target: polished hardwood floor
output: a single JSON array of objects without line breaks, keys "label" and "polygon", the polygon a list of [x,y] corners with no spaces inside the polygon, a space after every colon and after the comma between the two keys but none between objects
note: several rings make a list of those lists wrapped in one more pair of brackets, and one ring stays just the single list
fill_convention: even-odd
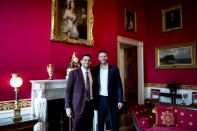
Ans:
[{"label": "polished hardwood floor", "polygon": [[121,115],[120,118],[119,123],[119,127],[118,131],[136,131],[135,127],[133,125],[133,121],[130,114],[129,113],[125,113]]}]

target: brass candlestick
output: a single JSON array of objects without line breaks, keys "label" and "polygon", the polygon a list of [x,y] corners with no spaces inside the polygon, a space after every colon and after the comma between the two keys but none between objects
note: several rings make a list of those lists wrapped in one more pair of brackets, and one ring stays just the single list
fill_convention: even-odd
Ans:
[{"label": "brass candlestick", "polygon": [[54,71],[54,67],[53,64],[49,64],[48,66],[47,64],[47,71],[49,76],[49,80],[53,80],[52,77]]},{"label": "brass candlestick", "polygon": [[15,87],[15,91],[16,95],[15,102],[14,115],[13,121],[14,120],[16,122],[23,120],[22,119],[21,115],[20,114],[20,109],[18,99],[18,91],[19,91],[18,87]]}]

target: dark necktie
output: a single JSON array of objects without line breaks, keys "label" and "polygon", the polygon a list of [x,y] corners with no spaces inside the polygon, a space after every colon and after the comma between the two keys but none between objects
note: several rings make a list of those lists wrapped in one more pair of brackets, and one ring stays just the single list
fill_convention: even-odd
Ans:
[{"label": "dark necktie", "polygon": [[87,99],[89,102],[90,98],[90,83],[89,79],[88,72],[84,73],[86,74],[86,93]]}]

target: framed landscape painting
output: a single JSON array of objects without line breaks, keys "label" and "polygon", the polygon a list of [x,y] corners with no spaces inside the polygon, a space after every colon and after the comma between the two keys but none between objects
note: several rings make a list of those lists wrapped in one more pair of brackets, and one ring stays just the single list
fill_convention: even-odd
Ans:
[{"label": "framed landscape painting", "polygon": [[179,5],[166,9],[161,10],[162,16],[162,32],[166,32],[174,30],[182,29],[183,28],[182,17],[182,6],[180,5]]},{"label": "framed landscape painting", "polygon": [[51,19],[51,40],[55,41],[68,43],[73,44],[77,44],[89,46],[93,46],[94,44],[92,29],[93,30],[94,19],[92,10],[93,6],[93,0],[52,0]]},{"label": "framed landscape painting", "polygon": [[190,42],[181,44],[165,46],[155,48],[155,65],[156,69],[176,69],[191,68],[195,68],[197,67],[196,60],[196,43],[194,42]]}]

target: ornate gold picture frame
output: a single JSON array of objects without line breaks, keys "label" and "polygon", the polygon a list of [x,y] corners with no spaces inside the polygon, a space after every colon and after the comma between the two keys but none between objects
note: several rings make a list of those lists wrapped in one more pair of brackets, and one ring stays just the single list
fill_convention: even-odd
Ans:
[{"label": "ornate gold picture frame", "polygon": [[166,9],[161,10],[162,16],[162,32],[166,32],[174,30],[182,29],[183,28],[182,15],[182,5],[179,5]]},{"label": "ornate gold picture frame", "polygon": [[125,8],[125,28],[126,30],[131,32],[136,33],[137,29],[136,31],[136,12],[132,12]]},{"label": "ornate gold picture frame", "polygon": [[92,33],[94,21],[93,12],[92,13],[93,4],[94,0],[52,0],[51,19],[51,40],[60,42],[64,42],[72,44],[77,44],[89,46],[93,46],[94,44],[93,33]]},{"label": "ornate gold picture frame", "polygon": [[191,68],[195,68],[197,67],[196,60],[196,43],[194,42],[190,42],[186,43],[180,44],[166,46],[158,47],[155,48],[155,65],[156,69],[178,69]]}]

